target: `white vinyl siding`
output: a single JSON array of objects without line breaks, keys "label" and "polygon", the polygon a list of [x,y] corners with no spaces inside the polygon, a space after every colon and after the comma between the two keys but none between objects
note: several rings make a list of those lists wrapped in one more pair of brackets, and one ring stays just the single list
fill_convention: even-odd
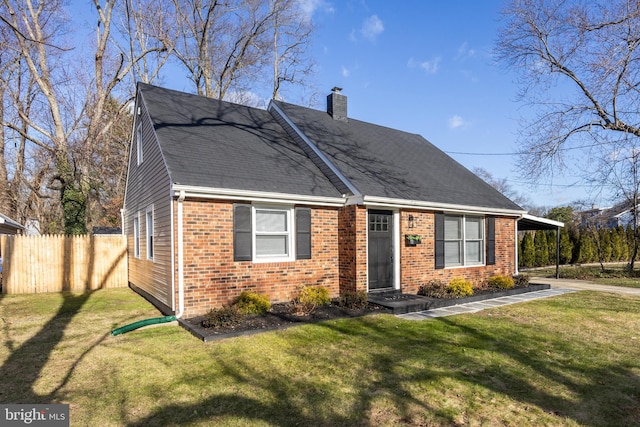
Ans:
[{"label": "white vinyl siding", "polygon": [[[136,114],[136,123],[133,129],[124,207],[126,232],[131,250],[129,261],[129,282],[153,297],[168,309],[173,309],[172,212],[171,183],[167,169],[159,149],[153,126],[149,119],[145,105],[138,99],[140,114]],[[144,162],[137,165],[138,138],[142,138],[140,146],[144,148]],[[139,254],[135,256],[134,222],[138,222]],[[151,230],[147,226],[146,212],[149,207],[153,207],[152,214],[153,218]],[[148,230],[152,232],[152,245],[147,244]],[[151,248],[152,260],[147,257]]]}]

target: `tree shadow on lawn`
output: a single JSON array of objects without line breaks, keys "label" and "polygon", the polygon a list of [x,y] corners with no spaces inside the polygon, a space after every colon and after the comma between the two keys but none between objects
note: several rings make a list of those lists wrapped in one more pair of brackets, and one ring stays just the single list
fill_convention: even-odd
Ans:
[{"label": "tree shadow on lawn", "polygon": [[[7,329],[5,327],[5,345],[9,351],[9,355],[0,368],[0,379],[1,401],[5,403],[49,403],[56,400],[55,391],[50,394],[42,395],[34,392],[33,388],[56,345],[62,341],[66,328],[94,292],[87,292],[80,294],[73,294],[64,292],[63,301],[55,315],[34,335],[18,347],[14,348],[13,341],[10,337]],[[78,361],[73,364],[75,366]]]},{"label": "tree shadow on lawn", "polygon": [[[310,327],[328,329],[328,342],[318,348],[314,342],[310,342],[305,327],[287,332],[283,346],[293,361],[285,367],[270,363],[266,354],[262,363],[248,362],[242,355],[215,361],[223,370],[224,382],[231,380],[260,397],[255,397],[230,391],[210,394],[196,404],[174,404],[162,407],[146,417],[128,425],[137,426],[205,422],[220,417],[226,421],[265,422],[280,426],[299,425],[332,426],[374,425],[387,423],[456,425],[466,418],[467,406],[483,405],[487,407],[474,416],[487,417],[476,421],[500,423],[502,414],[521,420],[538,419],[542,414],[526,413],[529,404],[540,408],[549,416],[540,422],[563,423],[570,419],[584,425],[638,425],[640,421],[640,379],[631,367],[568,360],[566,364],[541,350],[540,342],[552,350],[565,348],[568,340],[531,328],[523,330],[518,325],[489,329],[485,320],[479,328],[468,317],[441,318],[410,327],[402,320],[378,321],[375,317],[326,322]],[[491,397],[484,392],[489,391],[521,405],[519,415],[508,408],[492,407]],[[329,372],[330,383],[307,372]],[[449,387],[453,384],[472,394],[457,395]],[[368,352],[350,352],[353,346],[367,348]],[[582,347],[577,354],[588,354],[589,349]],[[188,383],[194,380],[186,375],[183,381]]]},{"label": "tree shadow on lawn", "polygon": [[[41,378],[44,370],[57,345],[63,342],[67,328],[96,291],[87,291],[81,294],[66,292],[61,293],[63,300],[55,315],[40,328],[37,333],[20,345],[16,346],[6,321],[3,326],[3,345],[7,348],[9,355],[0,367],[0,403],[19,403],[26,404],[53,403],[65,401],[64,389],[76,368],[88,354],[110,336],[110,330],[102,335],[92,339],[90,343],[81,345],[71,361],[64,361],[64,374],[50,392],[42,394],[34,391],[34,387]],[[117,321],[130,321],[133,317],[127,314],[126,318]]]}]

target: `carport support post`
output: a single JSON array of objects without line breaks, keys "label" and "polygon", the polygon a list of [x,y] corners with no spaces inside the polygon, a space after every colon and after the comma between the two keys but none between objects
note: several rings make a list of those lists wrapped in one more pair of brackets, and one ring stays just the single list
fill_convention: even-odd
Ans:
[{"label": "carport support post", "polygon": [[560,227],[556,227],[556,279],[560,279]]}]

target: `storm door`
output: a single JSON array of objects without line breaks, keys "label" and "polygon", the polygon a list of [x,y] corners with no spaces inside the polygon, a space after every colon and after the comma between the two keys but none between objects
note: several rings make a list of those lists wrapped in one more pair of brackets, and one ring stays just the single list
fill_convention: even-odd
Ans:
[{"label": "storm door", "polygon": [[368,273],[369,291],[382,290],[393,288],[393,215],[391,211],[375,210],[369,210],[368,215]]}]

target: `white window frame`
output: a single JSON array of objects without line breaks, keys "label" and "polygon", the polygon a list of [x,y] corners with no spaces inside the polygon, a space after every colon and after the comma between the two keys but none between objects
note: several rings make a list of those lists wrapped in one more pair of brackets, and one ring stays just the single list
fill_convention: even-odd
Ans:
[{"label": "white window frame", "polygon": [[139,213],[136,213],[133,218],[133,224],[134,246],[134,257],[136,258],[140,258],[140,230],[139,217]]},{"label": "white window frame", "polygon": [[[291,261],[295,261],[295,249],[294,245],[295,241],[294,206],[272,205],[252,205],[252,256],[253,262],[258,263]],[[270,232],[257,230],[257,217],[262,211],[280,212],[285,213],[286,223],[286,231]],[[285,236],[285,240],[287,248],[287,253],[279,255],[259,255],[257,252],[258,240],[260,236],[271,236]]]},{"label": "white window frame", "polygon": [[137,165],[138,165],[142,164],[143,160],[142,133],[142,123],[138,123],[136,131],[136,138],[137,160]]},{"label": "white window frame", "polygon": [[146,238],[146,256],[148,260],[154,260],[154,215],[153,206],[151,206],[146,209],[145,214]]},{"label": "white window frame", "polygon": [[[486,261],[486,234],[485,219],[483,216],[473,215],[445,214],[445,239],[444,243],[445,251],[444,257],[445,261],[445,268],[458,268],[484,266]],[[461,254],[461,262],[453,264],[447,262],[447,247],[449,242],[458,242]],[[459,238],[449,238],[446,234],[446,227],[447,219],[451,218],[455,218],[459,219]],[[472,242],[480,242],[480,261],[476,262],[468,261],[467,252],[467,245]],[[467,220],[478,220],[481,226],[480,232],[481,234],[480,238],[475,238],[467,237],[467,231],[466,230]]]}]

